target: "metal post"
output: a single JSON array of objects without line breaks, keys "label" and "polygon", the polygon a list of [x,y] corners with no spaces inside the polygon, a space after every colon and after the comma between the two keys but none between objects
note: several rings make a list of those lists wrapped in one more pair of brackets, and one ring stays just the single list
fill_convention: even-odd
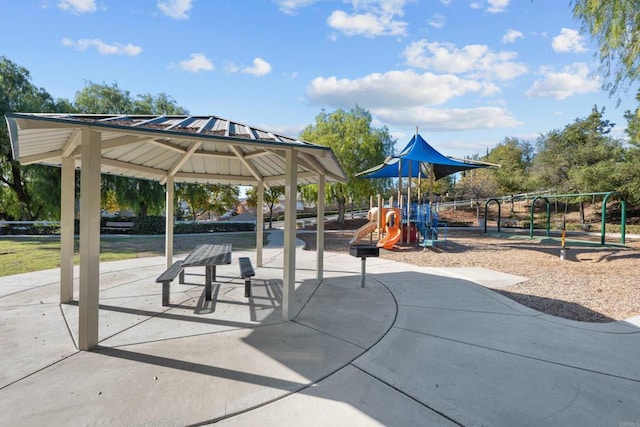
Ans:
[{"label": "metal post", "polygon": [[365,286],[366,265],[366,257],[361,257],[361,288],[364,288]]}]

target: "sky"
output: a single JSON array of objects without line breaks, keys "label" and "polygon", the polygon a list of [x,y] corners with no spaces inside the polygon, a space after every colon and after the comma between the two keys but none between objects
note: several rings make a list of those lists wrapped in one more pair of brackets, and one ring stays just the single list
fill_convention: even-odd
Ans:
[{"label": "sky", "polygon": [[617,124],[613,135],[624,138],[624,111],[638,108],[635,86],[613,98],[601,88],[595,44],[580,32],[580,22],[573,18],[569,0],[101,0],[4,0],[0,55],[30,70],[32,82],[57,98],[72,99],[88,82],[114,84],[133,95],[166,93],[193,115],[213,115],[294,137],[321,113],[360,106],[371,112],[374,127],[387,127],[401,150],[416,131],[443,154],[456,157],[484,154],[507,137],[533,141],[541,134],[562,128],[576,119],[588,116],[594,105],[606,108],[605,118]]}]

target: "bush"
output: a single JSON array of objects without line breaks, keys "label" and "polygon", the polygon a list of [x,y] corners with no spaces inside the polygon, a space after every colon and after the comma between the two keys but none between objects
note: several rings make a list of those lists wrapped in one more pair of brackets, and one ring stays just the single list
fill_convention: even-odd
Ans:
[{"label": "bush", "polygon": [[205,233],[214,232],[230,232],[251,231],[255,231],[256,227],[256,223],[244,222],[222,221],[218,222],[199,222],[179,223],[174,225],[174,233],[177,234]]},{"label": "bush", "polygon": [[42,223],[34,223],[12,224],[3,224],[0,228],[0,235],[49,235],[58,234],[60,227],[58,223],[50,223],[44,222]]},{"label": "bush", "polygon": [[131,228],[130,234],[144,234],[148,235],[159,234],[165,234],[165,217],[161,216],[147,216],[145,217],[137,217],[132,219],[134,224],[132,230]]}]

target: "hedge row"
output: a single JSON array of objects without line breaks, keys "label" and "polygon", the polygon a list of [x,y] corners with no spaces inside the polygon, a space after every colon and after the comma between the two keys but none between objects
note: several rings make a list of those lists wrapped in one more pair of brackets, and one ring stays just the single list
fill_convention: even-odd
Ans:
[{"label": "hedge row", "polygon": [[[150,235],[165,234],[165,217],[157,216],[150,216],[138,218],[101,218],[101,233],[107,233]],[[202,223],[198,222],[188,223],[178,223],[174,225],[174,234],[180,234],[220,232],[255,231],[256,226],[255,223],[237,222],[230,221],[226,222],[212,222]],[[52,235],[60,233],[60,228],[59,224],[53,223],[44,224],[40,223],[20,224],[5,224],[0,227],[0,235]],[[133,227],[120,230],[106,230],[107,222],[120,222],[133,223]],[[79,234],[79,221],[75,220],[75,233]]]}]

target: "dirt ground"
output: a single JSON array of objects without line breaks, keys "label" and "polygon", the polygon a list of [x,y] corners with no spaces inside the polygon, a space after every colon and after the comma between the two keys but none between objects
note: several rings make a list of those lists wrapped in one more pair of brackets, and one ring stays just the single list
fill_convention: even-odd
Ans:
[{"label": "dirt ground", "polygon": [[[492,234],[461,228],[449,229],[446,246],[426,250],[416,245],[398,246],[391,251],[381,250],[381,257],[400,262],[422,266],[441,267],[479,267],[529,278],[524,282],[514,286],[494,290],[536,310],[559,317],[590,322],[610,322],[640,315],[640,241],[628,238],[625,246],[615,245],[599,246],[599,235],[580,233],[568,235],[565,260],[560,259],[560,239],[540,237],[529,238],[528,233]],[[352,230],[337,230],[335,225],[327,224],[325,236],[325,251],[348,252],[350,240],[354,231],[364,220],[351,220],[346,227]],[[307,250],[315,250],[315,234],[301,233],[297,236],[305,241]],[[614,238],[608,238],[608,242],[614,243]],[[559,232],[554,232],[551,236],[559,236]]]}]

